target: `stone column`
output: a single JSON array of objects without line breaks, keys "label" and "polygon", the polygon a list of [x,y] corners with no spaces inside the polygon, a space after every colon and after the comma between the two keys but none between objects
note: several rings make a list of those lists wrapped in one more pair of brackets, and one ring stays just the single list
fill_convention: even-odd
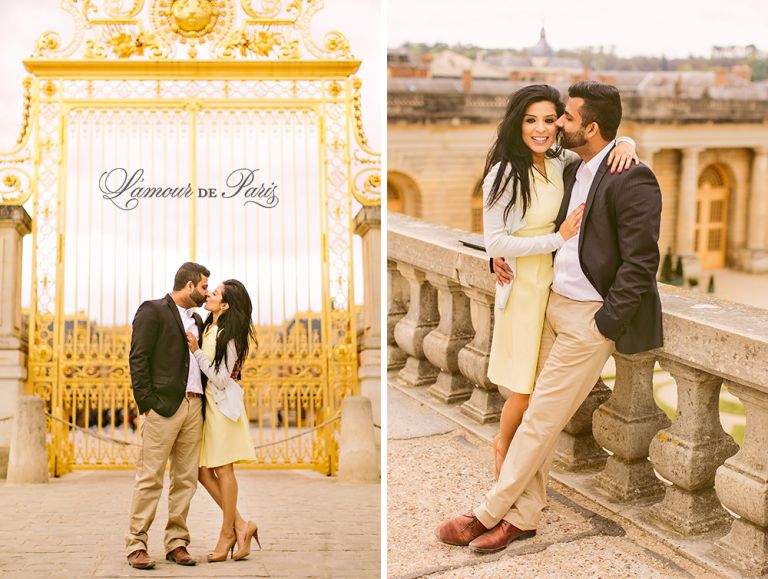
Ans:
[{"label": "stone column", "polygon": [[611,394],[610,390],[600,378],[588,396],[560,434],[555,451],[554,462],[561,469],[573,472],[600,468],[604,466],[608,455],[596,442],[593,435],[593,415],[597,408],[604,404],[609,398]]},{"label": "stone column", "polygon": [[459,351],[473,338],[473,333],[470,316],[469,300],[464,294],[461,286],[445,277],[434,273],[427,273],[427,279],[437,290],[440,319],[438,327],[425,337],[423,347],[426,358],[441,371],[435,383],[428,392],[443,403],[450,404],[463,401],[470,397],[473,388],[472,383],[459,372],[458,359]]},{"label": "stone column", "polygon": [[653,171],[654,169],[654,155],[661,149],[654,147],[642,146],[638,146],[638,154],[640,161]]},{"label": "stone column", "polygon": [[394,328],[407,312],[408,306],[408,295],[405,289],[405,281],[397,269],[397,263],[392,260],[387,260],[388,288],[387,296],[388,304],[387,329],[387,371],[399,370],[404,366],[408,356],[397,344],[394,335]]},{"label": "stone column", "polygon": [[427,360],[423,350],[423,340],[438,325],[439,317],[436,291],[426,280],[426,273],[409,264],[399,263],[398,269],[406,280],[409,286],[410,301],[407,313],[396,325],[394,331],[395,339],[399,347],[409,355],[405,365],[399,373],[398,378],[401,384],[408,386],[420,386],[431,385],[436,380],[439,370]]},{"label": "stone column", "polygon": [[655,358],[654,353],[644,353],[629,356],[615,353],[616,375],[613,393],[609,401],[596,410],[593,419],[593,434],[599,445],[614,453],[608,458],[605,469],[596,477],[596,484],[614,500],[625,503],[662,494],[663,487],[655,475],[651,463],[647,460],[650,441],[660,429],[670,425],[669,418],[656,406],[653,396],[653,374]]},{"label": "stone column", "polygon": [[27,357],[28,349],[27,336],[22,332],[23,323],[21,311],[22,247],[22,237],[31,232],[31,218],[22,206],[0,205],[0,297],[0,368],[0,478],[6,478],[8,464],[10,443],[13,430],[13,419],[3,419],[15,415],[18,398],[24,394],[27,375]]},{"label": "stone column", "polygon": [[768,203],[768,147],[759,147],[754,150],[754,156],[751,175],[751,191],[749,201],[748,248],[754,250],[766,250],[766,218],[767,214],[766,207]]},{"label": "stone column", "polygon": [[695,147],[688,147],[683,150],[676,233],[676,253],[683,258],[684,272],[685,277],[698,275],[701,269],[699,260],[694,251],[695,242],[696,209],[699,168],[699,154],[703,149]]},{"label": "stone column", "polygon": [[364,285],[364,308],[363,313],[364,327],[362,338],[359,343],[360,364],[358,371],[361,395],[371,400],[374,423],[381,424],[381,310],[380,303],[381,269],[380,265],[381,255],[381,208],[377,206],[363,206],[356,216],[354,233],[362,238],[363,281]]},{"label": "stone column", "polygon": [[470,301],[471,322],[475,332],[474,338],[458,353],[458,363],[461,373],[473,384],[473,388],[470,399],[461,406],[462,412],[480,424],[499,420],[504,400],[500,394],[496,385],[488,380],[488,368],[494,318],[495,295],[471,288],[465,292]]},{"label": "stone column", "polygon": [[734,519],[729,534],[716,542],[714,551],[716,555],[750,575],[761,575],[768,572],[768,489],[768,462],[765,457],[768,446],[768,398],[763,392],[725,380],[725,384],[730,392],[740,398],[745,407],[746,417],[745,436],[740,450],[716,470],[715,488],[722,505],[740,517]]},{"label": "stone column", "polygon": [[729,457],[737,452],[739,446],[722,429],[719,416],[719,396],[722,379],[707,373],[670,360],[662,360],[659,364],[675,378],[678,393],[677,416],[671,427],[661,430],[650,444],[650,458],[657,472],[673,484],[666,488],[665,499],[652,508],[650,514],[652,518],[684,535],[691,535],[705,533],[725,524],[730,518],[721,506],[713,488],[716,469]]},{"label": "stone column", "polygon": [[751,191],[749,197],[748,231],[746,255],[743,261],[744,270],[755,273],[768,271],[768,247],[766,243],[766,218],[768,218],[768,147],[759,147],[754,150],[754,156],[751,174]]}]

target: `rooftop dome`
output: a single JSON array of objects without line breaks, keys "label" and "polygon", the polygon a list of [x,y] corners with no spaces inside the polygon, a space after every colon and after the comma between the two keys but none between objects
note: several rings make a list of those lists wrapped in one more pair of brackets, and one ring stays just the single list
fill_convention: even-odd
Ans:
[{"label": "rooftop dome", "polygon": [[536,45],[530,48],[527,52],[530,57],[551,57],[554,55],[554,51],[551,47],[547,42],[544,27],[542,27],[540,34],[540,39]]}]

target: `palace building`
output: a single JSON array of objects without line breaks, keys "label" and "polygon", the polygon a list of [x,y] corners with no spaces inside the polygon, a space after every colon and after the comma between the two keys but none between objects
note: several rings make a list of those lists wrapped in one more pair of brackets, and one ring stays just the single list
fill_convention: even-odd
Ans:
[{"label": "palace building", "polygon": [[[694,275],[702,269],[730,268],[750,272],[768,272],[768,228],[764,227],[768,211],[768,83],[751,83],[749,66],[739,66],[707,72],[579,71],[545,55],[546,42],[543,36],[534,49],[541,73],[522,75],[523,63],[508,68],[505,79],[476,79],[470,72],[437,78],[399,78],[391,74],[388,85],[388,208],[428,221],[477,232],[482,230],[482,183],[484,163],[509,96],[521,87],[536,82],[554,83],[565,100],[569,84],[587,78],[615,84],[621,91],[624,115],[619,134],[631,136],[637,143],[640,159],[656,173],[664,196],[659,248],[683,257],[687,275]],[[503,67],[503,59],[493,66]]]}]

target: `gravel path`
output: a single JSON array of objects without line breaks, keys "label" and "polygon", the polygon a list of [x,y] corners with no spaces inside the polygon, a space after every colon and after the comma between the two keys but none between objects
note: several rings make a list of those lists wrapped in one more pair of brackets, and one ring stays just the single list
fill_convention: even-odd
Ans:
[{"label": "gravel path", "polygon": [[433,410],[390,388],[389,394],[388,489],[388,576],[394,579],[425,577],[505,577],[715,577],[712,573],[680,556],[641,530],[616,521],[608,511],[555,481],[550,481],[548,506],[536,537],[510,545],[505,551],[490,555],[477,555],[463,548],[444,545],[435,538],[434,531],[440,522],[475,506],[492,483],[491,450],[486,442],[445,419],[437,419]]}]

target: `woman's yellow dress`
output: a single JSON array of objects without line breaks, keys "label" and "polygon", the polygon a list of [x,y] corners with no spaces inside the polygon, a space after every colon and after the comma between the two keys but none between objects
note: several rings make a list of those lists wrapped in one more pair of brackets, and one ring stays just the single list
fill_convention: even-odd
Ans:
[{"label": "woman's yellow dress", "polygon": [[[534,386],[538,361],[540,343],[553,274],[553,259],[551,253],[516,257],[516,272],[511,293],[504,310],[496,310],[488,373],[489,380],[498,386],[505,399],[512,392],[524,394],[532,393]],[[532,170],[531,181],[532,187],[531,204],[524,217],[525,225],[513,235],[523,237],[532,237],[553,233],[556,219],[564,194],[562,161],[546,159],[545,163],[547,174],[546,180],[537,170]]]},{"label": "woman's yellow dress", "polygon": [[[205,402],[206,406],[199,466],[211,468],[232,463],[257,460],[249,428],[249,423],[244,407],[240,416],[236,422],[227,417],[218,410],[213,395],[213,385],[209,382],[205,389]],[[204,334],[201,350],[212,364],[215,356],[217,334],[218,326],[209,326]]]}]

